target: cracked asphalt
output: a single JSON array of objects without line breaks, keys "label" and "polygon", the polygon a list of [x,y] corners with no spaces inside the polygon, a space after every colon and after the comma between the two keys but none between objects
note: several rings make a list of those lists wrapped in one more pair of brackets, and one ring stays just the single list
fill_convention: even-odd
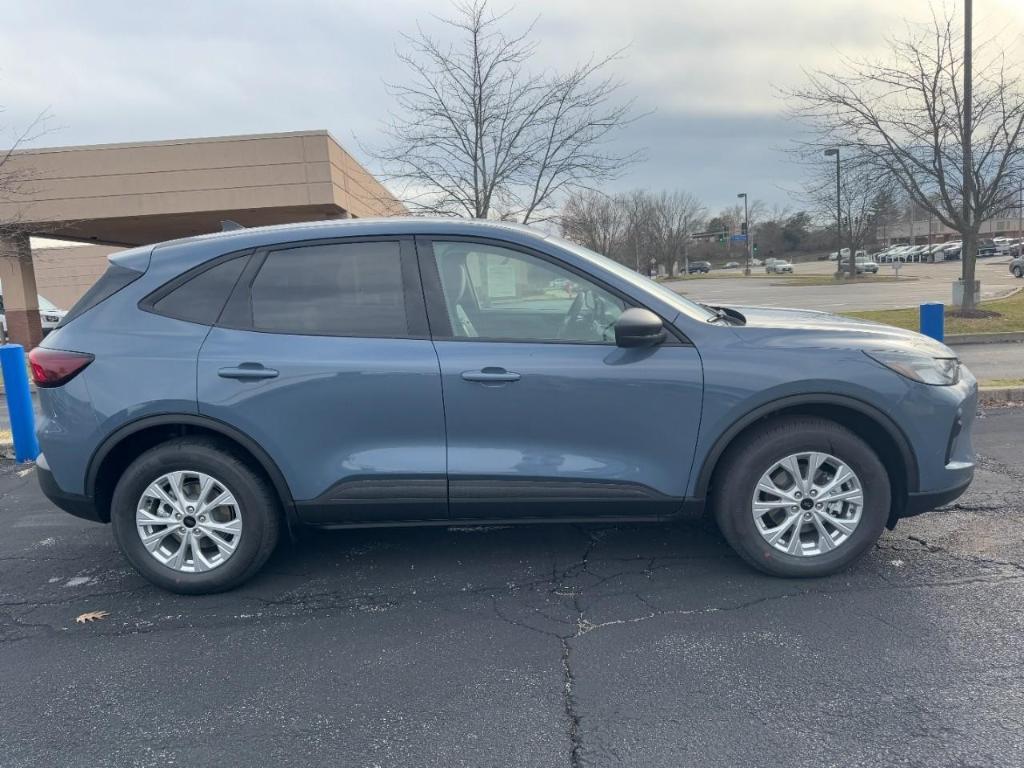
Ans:
[{"label": "cracked asphalt", "polygon": [[[1024,764],[1024,439],[1024,409],[985,412],[976,430],[980,467],[973,489],[954,506],[903,522],[851,571],[828,579],[804,581],[769,579],[745,567],[710,526],[698,524],[370,530],[319,534],[280,548],[263,573],[247,586],[227,594],[192,599],[160,592],[136,576],[116,550],[108,528],[76,520],[52,508],[38,492],[32,470],[8,464],[0,468],[0,758],[1,766],[525,766],[1017,766]],[[78,625],[76,615],[109,611],[105,620]]]}]

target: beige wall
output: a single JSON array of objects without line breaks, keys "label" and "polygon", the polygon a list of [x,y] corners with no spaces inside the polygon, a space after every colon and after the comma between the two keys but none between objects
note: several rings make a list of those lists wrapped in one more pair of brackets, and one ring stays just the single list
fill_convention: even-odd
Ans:
[{"label": "beige wall", "polygon": [[108,255],[121,249],[107,246],[68,246],[68,247],[33,248],[33,259],[35,270],[37,292],[51,301],[60,308],[69,309],[106,269]]},{"label": "beige wall", "polygon": [[254,226],[333,218],[401,215],[406,209],[325,131],[302,132],[25,150],[14,153],[8,169],[26,176],[17,200],[0,202],[0,220],[24,222],[33,235],[48,235],[121,245],[137,245],[218,230],[221,218],[231,218],[246,226]]}]

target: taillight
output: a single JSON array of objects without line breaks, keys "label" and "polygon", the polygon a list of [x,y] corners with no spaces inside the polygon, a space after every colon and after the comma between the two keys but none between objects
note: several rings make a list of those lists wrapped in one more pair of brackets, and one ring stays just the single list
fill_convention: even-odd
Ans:
[{"label": "taillight", "polygon": [[58,387],[68,382],[84,369],[95,358],[91,354],[37,347],[29,352],[29,361],[33,379],[38,387],[47,388]]}]

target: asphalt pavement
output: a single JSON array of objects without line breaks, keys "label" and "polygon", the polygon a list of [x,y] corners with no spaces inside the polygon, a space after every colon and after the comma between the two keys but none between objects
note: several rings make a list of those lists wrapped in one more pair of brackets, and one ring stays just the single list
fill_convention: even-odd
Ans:
[{"label": "asphalt pavement", "polygon": [[[279,549],[262,575],[232,593],[192,599],[161,592],[136,576],[115,548],[108,527],[75,520],[50,506],[37,490],[32,468],[0,465],[0,764],[6,768],[69,766],[621,766],[1019,766],[1024,764],[1024,469],[1021,464],[1024,410],[989,410],[977,425],[981,467],[971,491],[954,506],[902,523],[849,572],[814,581],[772,579],[753,572],[734,556],[711,527],[698,524],[368,530],[318,534]],[[74,620],[86,611],[107,611],[107,618],[82,625]]]}]

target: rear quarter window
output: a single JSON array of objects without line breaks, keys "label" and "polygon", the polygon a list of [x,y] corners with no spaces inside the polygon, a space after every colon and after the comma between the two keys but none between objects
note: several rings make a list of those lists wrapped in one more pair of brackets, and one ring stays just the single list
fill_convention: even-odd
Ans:
[{"label": "rear quarter window", "polygon": [[165,286],[144,302],[143,307],[160,315],[210,326],[216,322],[247,261],[247,255],[238,255],[188,273]]}]

